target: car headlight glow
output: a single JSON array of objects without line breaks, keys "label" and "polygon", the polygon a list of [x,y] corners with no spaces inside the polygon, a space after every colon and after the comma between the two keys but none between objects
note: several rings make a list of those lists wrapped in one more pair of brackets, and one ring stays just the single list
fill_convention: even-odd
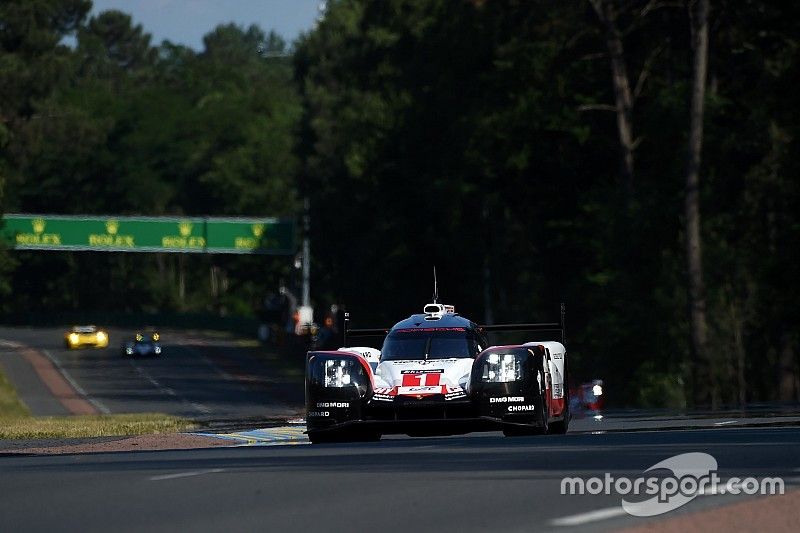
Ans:
[{"label": "car headlight glow", "polygon": [[71,333],[68,338],[70,343],[75,344],[77,344],[79,341],[79,335],[75,333]]},{"label": "car headlight glow", "polygon": [[126,354],[130,355],[133,354],[133,349],[130,347],[126,347],[125,350]]},{"label": "car headlight glow", "polygon": [[336,360],[330,359],[324,361],[324,387],[345,387],[351,385],[351,376],[348,361],[344,360]]},{"label": "car headlight glow", "polygon": [[107,339],[107,335],[106,333],[102,331],[98,331],[96,334],[96,337],[97,341],[102,342],[106,340]]},{"label": "car headlight glow", "polygon": [[596,396],[601,396],[603,393],[603,389],[601,385],[597,384],[592,387],[592,393]]},{"label": "car headlight glow", "polygon": [[154,346],[154,351],[156,354],[160,354],[161,352],[161,347],[157,346],[155,348]]},{"label": "car headlight glow", "polygon": [[514,354],[503,354],[491,353],[487,358],[483,367],[482,380],[489,382],[512,382],[521,379],[522,375],[522,371],[520,362]]}]

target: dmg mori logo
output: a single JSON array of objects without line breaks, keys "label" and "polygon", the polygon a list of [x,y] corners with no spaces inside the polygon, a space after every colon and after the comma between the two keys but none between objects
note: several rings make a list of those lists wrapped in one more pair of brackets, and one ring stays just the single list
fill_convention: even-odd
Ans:
[{"label": "dmg mori logo", "polygon": [[34,233],[39,234],[43,233],[45,229],[46,225],[46,221],[41,218],[36,218],[32,220],[32,225]]},{"label": "dmg mori logo", "polygon": [[182,222],[178,224],[179,232],[182,237],[186,237],[190,236],[192,232],[193,224],[190,222]]},{"label": "dmg mori logo", "polygon": [[119,223],[117,220],[111,219],[107,221],[106,220],[105,226],[108,234],[112,235],[116,235],[118,231],[119,227]]},{"label": "dmg mori logo", "polygon": [[265,227],[264,224],[252,224],[251,228],[253,235],[257,238],[261,238],[264,232]]}]

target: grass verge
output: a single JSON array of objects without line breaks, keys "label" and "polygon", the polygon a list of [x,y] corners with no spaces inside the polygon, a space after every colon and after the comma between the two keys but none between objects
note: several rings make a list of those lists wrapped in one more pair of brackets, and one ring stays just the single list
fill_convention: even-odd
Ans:
[{"label": "grass verge", "polygon": [[6,418],[0,415],[0,439],[76,438],[90,437],[140,435],[145,434],[182,432],[198,428],[198,424],[182,418],[158,413],[137,413],[131,414],[90,415],[61,417],[28,417]]},{"label": "grass verge", "polygon": [[0,369],[0,439],[72,438],[111,436],[122,436],[185,431],[196,429],[198,425],[188,420],[169,415],[157,413],[121,414],[51,417],[32,417],[29,410],[19,399],[14,388]]},{"label": "grass verge", "polygon": [[29,417],[30,413],[27,408],[19,399],[14,388],[6,378],[1,368],[0,371],[0,428],[3,428],[2,419],[7,418],[14,418]]}]

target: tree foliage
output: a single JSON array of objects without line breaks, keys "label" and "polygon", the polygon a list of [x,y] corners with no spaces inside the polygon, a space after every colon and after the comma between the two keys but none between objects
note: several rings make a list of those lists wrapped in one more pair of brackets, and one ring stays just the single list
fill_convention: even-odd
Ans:
[{"label": "tree foliage", "polygon": [[[363,327],[386,325],[420,307],[431,295],[433,266],[437,266],[441,296],[473,319],[501,322],[553,319],[562,300],[568,308],[568,340],[575,378],[603,378],[617,403],[678,406],[692,398],[688,282],[683,206],[692,68],[691,24],[687,4],[649,0],[522,1],[442,0],[331,0],[318,24],[290,48],[276,35],[255,27],[219,26],[206,35],[201,52],[168,42],[157,44],[124,13],[112,11],[89,17],[90,2],[82,0],[9,0],[0,6],[0,209],[8,211],[101,214],[298,216],[302,196],[310,199],[314,299],[317,305],[344,303]],[[709,15],[708,70],[699,189],[708,328],[709,382],[723,403],[798,398],[800,327],[791,317],[799,296],[800,200],[797,157],[800,119],[795,93],[800,55],[800,6],[773,0],[714,0]],[[0,293],[6,312],[119,306],[133,310],[175,309],[250,312],[257,298],[294,270],[282,259],[169,256],[0,252]]]},{"label": "tree foliage", "polygon": [[[317,286],[331,289],[331,298],[349,298],[359,322],[388,321],[420,303],[428,293],[431,267],[437,265],[442,293],[470,316],[492,316],[498,321],[553,318],[559,301],[568,302],[570,347],[583,375],[602,375],[624,400],[683,404],[691,368],[682,206],[684,157],[688,134],[691,67],[690,19],[684,7],[662,2],[461,2],[427,1],[366,2],[332,1],[323,22],[299,44],[295,65],[306,108],[303,123],[304,191],[312,197]],[[798,25],[789,7],[773,2],[719,2],[711,11],[709,84],[700,197],[708,283],[712,373],[700,387],[719,381],[721,399],[728,403],[778,397],[769,385],[781,376],[783,399],[797,398],[797,325],[787,323],[797,288],[786,276],[797,264],[797,180],[786,148],[797,140],[785,109],[797,110],[797,103],[779,100],[796,69]],[[630,89],[621,112],[629,129],[624,137],[618,129],[620,75]]]}]

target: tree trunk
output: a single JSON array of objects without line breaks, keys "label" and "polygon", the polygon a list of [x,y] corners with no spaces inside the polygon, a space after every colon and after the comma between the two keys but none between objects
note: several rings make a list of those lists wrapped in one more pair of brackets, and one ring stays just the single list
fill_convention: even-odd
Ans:
[{"label": "tree trunk", "polygon": [[799,395],[798,386],[797,364],[791,336],[786,330],[786,328],[782,328],[783,332],[780,336],[780,343],[778,360],[779,374],[778,399],[784,402],[793,402],[797,400]]},{"label": "tree trunk", "polygon": [[593,7],[605,29],[606,43],[610,58],[615,101],[615,108],[619,141],[621,161],[621,180],[628,200],[632,197],[634,180],[634,142],[632,116],[633,98],[628,77],[621,34],[617,25],[617,14],[613,0],[590,0]]},{"label": "tree trunk", "polygon": [[690,119],[686,175],[685,208],[685,228],[686,236],[691,338],[693,399],[696,406],[710,405],[715,409],[717,402],[717,393],[712,372],[708,344],[708,334],[706,300],[702,266],[702,251],[700,231],[699,186],[699,174],[703,137],[703,124],[708,52],[708,22],[709,0],[692,0],[689,5],[689,12],[691,21],[693,58],[691,88]]},{"label": "tree trunk", "polygon": [[484,311],[484,324],[494,324],[494,317],[491,293],[491,289],[492,279],[490,263],[488,253],[484,253],[483,270],[483,289]]},{"label": "tree trunk", "polygon": [[732,305],[732,318],[734,337],[734,349],[736,364],[736,379],[737,389],[736,402],[741,409],[744,409],[746,405],[746,378],[745,374],[746,358],[746,351],[744,343],[744,320],[740,318],[738,302],[734,301]]},{"label": "tree trunk", "polygon": [[492,275],[490,259],[492,248],[492,244],[491,240],[493,235],[491,229],[488,203],[485,201],[482,211],[482,217],[484,232],[484,246],[482,272],[484,313],[484,324],[494,324],[494,314],[492,298]]},{"label": "tree trunk", "polygon": [[184,254],[178,254],[177,260],[178,266],[178,294],[180,310],[183,311],[185,310],[186,282],[185,281],[185,259]]}]

